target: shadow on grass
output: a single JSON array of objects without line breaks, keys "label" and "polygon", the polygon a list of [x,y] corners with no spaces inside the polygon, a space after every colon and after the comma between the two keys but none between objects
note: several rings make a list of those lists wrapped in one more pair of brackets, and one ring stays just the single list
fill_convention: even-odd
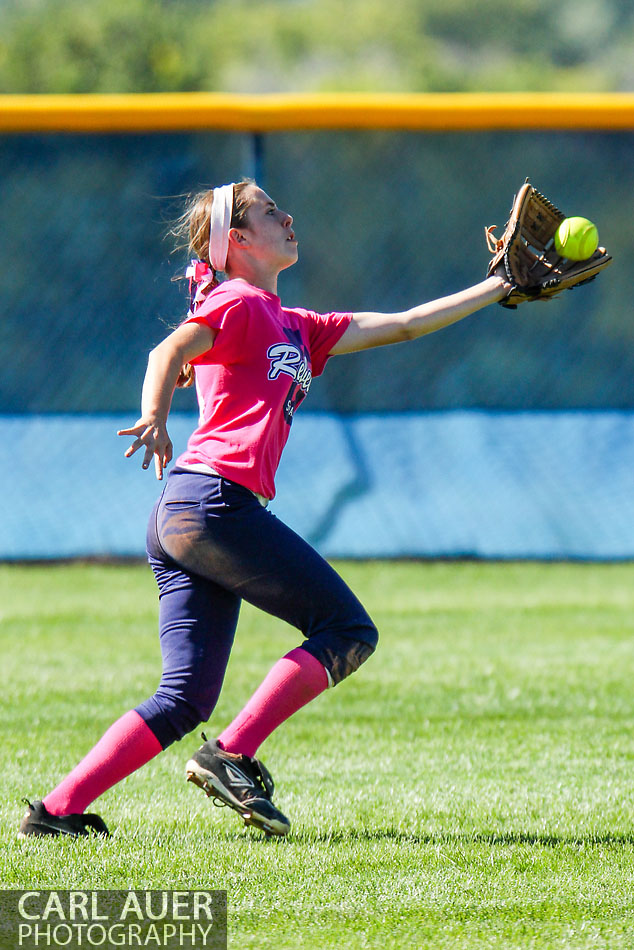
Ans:
[{"label": "shadow on grass", "polygon": [[[290,833],[288,837],[270,836],[251,831],[243,830],[221,832],[210,829],[209,837],[217,844],[240,846],[261,844],[270,847],[302,847],[318,845],[345,845],[393,841],[406,846],[464,848],[480,844],[489,847],[510,847],[521,845],[553,849],[561,846],[580,847],[634,847],[634,833],[615,833],[607,832],[572,835],[520,832],[498,833],[448,833],[418,834],[388,829],[339,831],[319,833],[304,832]],[[35,837],[19,841],[13,833],[9,840],[0,844],[30,851],[46,850],[47,846],[58,849],[61,841],[72,848],[95,847],[102,853],[110,849],[151,847],[155,852],[173,846],[177,840],[186,847],[187,834],[168,831],[159,834],[153,833],[150,840],[145,832],[116,829],[108,839],[99,837],[81,838]]]}]

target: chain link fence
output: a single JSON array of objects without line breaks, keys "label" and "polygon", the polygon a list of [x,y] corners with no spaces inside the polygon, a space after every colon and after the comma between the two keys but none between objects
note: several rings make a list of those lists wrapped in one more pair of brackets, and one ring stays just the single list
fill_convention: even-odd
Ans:
[{"label": "chain link fence", "polygon": [[[331,555],[634,556],[633,480],[627,474],[634,392],[634,325],[629,280],[634,260],[631,196],[634,192],[634,136],[630,133],[475,132],[471,133],[328,131],[245,135],[236,133],[104,134],[19,134],[0,137],[1,293],[0,427],[11,459],[1,478],[12,512],[0,529],[0,558],[142,553],[143,521],[157,488],[129,463],[119,471],[121,447],[108,433],[136,419],[148,351],[183,317],[187,306],[183,256],[174,254],[167,233],[188,192],[252,175],[294,219],[301,261],[279,278],[282,302],[319,310],[398,310],[478,281],[487,266],[484,225],[505,223],[514,192],[526,176],[565,212],[594,219],[615,264],[588,287],[512,312],[494,307],[426,339],[331,360],[323,377],[316,379],[295,423],[288,451],[295,462],[280,470],[279,511]],[[505,467],[508,507],[490,518],[509,522],[509,512],[535,508],[536,487],[525,480],[531,464],[543,496],[545,472],[565,471],[531,523],[545,525],[536,535],[519,515],[492,539],[476,527],[464,534],[464,468],[476,466],[494,498],[501,453],[524,459],[512,479]],[[565,482],[566,499],[574,498],[576,523],[604,523],[619,523],[619,539],[571,531],[557,498]],[[442,472],[444,536],[416,513],[415,495],[433,505],[429,487]],[[174,401],[175,420],[183,416],[183,437],[196,409],[191,391],[178,391]],[[386,474],[399,503],[386,521],[386,501],[379,490]],[[326,463],[319,431],[330,431],[334,467]],[[619,488],[598,504],[596,488],[606,494],[617,467]],[[396,526],[402,518],[417,525],[406,536]],[[95,486],[95,464],[110,475]],[[450,425],[458,413],[468,429]]]}]

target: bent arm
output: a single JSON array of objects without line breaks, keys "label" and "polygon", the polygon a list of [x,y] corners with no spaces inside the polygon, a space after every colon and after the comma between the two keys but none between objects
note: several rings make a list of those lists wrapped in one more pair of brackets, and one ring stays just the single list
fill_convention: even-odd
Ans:
[{"label": "bent arm", "polygon": [[216,333],[205,323],[192,322],[181,325],[155,348],[149,354],[148,365],[142,389],[141,408],[141,416],[165,422],[169,412],[173,395],[182,366],[212,348]]},{"label": "bent arm", "polygon": [[367,312],[354,313],[351,322],[340,339],[329,354],[337,355],[409,340],[442,329],[491,304],[501,300],[508,294],[509,286],[501,277],[492,276],[477,284],[457,293],[428,302],[402,312],[390,314]]},{"label": "bent arm", "polygon": [[150,353],[142,391],[141,416],[133,427],[117,431],[119,435],[134,435],[135,439],[126,451],[124,456],[129,458],[141,447],[146,448],[142,468],[147,469],[154,455],[157,479],[162,479],[163,469],[172,458],[172,445],[166,426],[173,395],[182,366],[212,348],[216,332],[203,323],[191,322],[180,326],[154,349]]}]

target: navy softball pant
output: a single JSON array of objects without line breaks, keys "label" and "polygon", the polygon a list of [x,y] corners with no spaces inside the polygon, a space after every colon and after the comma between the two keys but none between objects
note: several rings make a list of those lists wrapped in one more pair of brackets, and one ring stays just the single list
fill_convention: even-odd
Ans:
[{"label": "navy softball pant", "polygon": [[242,599],[298,628],[306,639],[299,645],[318,659],[328,671],[334,685],[354,671],[374,652],[379,634],[366,611],[339,575],[311,546],[265,508],[249,490],[220,476],[194,473],[174,467],[150,518],[147,540],[148,558],[159,586],[159,628],[163,670],[156,693],[136,708],[164,749],[210,717],[220,693],[235,634]]}]

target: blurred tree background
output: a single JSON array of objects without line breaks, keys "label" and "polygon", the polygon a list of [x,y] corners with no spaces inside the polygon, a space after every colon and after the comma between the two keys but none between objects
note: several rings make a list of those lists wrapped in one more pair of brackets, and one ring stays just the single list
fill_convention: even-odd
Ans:
[{"label": "blurred tree background", "polygon": [[0,0],[0,93],[44,93],[222,91],[250,93],[284,91],[474,91],[503,90],[615,91],[632,89],[634,81],[634,5],[628,0],[507,0],[502,5],[496,0],[271,0],[86,0]]}]

